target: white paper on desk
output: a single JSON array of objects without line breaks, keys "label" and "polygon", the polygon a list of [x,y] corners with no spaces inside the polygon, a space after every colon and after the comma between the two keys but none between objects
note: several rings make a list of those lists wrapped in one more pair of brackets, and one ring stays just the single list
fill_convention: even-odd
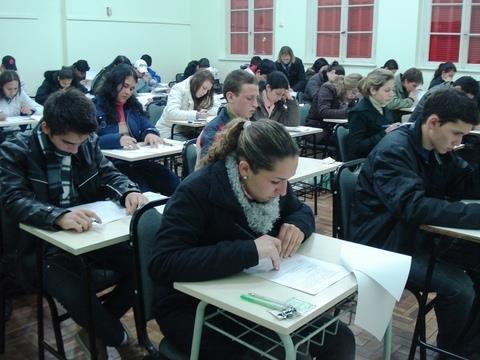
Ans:
[{"label": "white paper on desk", "polygon": [[285,127],[288,132],[304,132],[309,130],[309,128],[308,127],[300,126],[287,126]]},{"label": "white paper on desk", "polygon": [[323,290],[351,273],[342,266],[326,262],[299,254],[281,260],[279,271],[273,270],[271,260],[267,258],[260,260],[258,265],[245,270],[249,274],[260,277],[297,290],[313,295],[317,294]]},{"label": "white paper on desk", "polygon": [[358,298],[357,311],[355,323],[366,330],[370,332],[379,339],[381,339],[390,320],[395,302],[400,299],[406,283],[410,269],[411,261],[411,257],[405,255],[348,242],[342,244],[341,259],[344,266],[353,272],[357,278],[358,288]]},{"label": "white paper on desk", "polygon": [[104,224],[118,220],[127,217],[128,215],[125,208],[117,204],[112,201],[99,201],[91,203],[84,204],[77,206],[69,208],[70,210],[79,209],[86,209],[95,212],[99,216],[102,221],[102,224]]}]

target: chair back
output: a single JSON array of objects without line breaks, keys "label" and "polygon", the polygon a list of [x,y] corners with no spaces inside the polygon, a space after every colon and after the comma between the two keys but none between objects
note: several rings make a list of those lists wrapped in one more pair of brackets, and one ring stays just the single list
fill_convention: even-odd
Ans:
[{"label": "chair back", "polygon": [[345,240],[350,240],[350,235],[349,231],[351,210],[351,206],[359,172],[365,159],[358,159],[344,163],[341,167],[339,167],[335,174],[333,188],[334,195],[333,200],[333,236]]},{"label": "chair back", "polygon": [[300,106],[300,125],[303,126],[305,125],[307,116],[308,116],[311,106],[311,104],[309,103],[304,103],[303,106]]},{"label": "chair back", "polygon": [[184,80],[185,79],[184,74],[185,73],[177,73],[175,76],[175,82],[178,83]]},{"label": "chair back", "polygon": [[166,203],[169,199],[162,199],[149,202],[133,214],[130,225],[130,239],[134,252],[134,313],[138,339],[140,344],[146,346],[147,349],[154,351],[155,348],[149,339],[146,327],[146,322],[154,318],[153,308],[154,296],[154,284],[148,273],[148,266],[152,256],[152,251],[161,222],[161,214],[154,208]]},{"label": "chair back", "polygon": [[337,151],[338,161],[344,162],[348,161],[348,149],[347,145],[349,132],[348,125],[349,124],[339,124],[335,126],[334,130],[334,134],[336,145]]},{"label": "chair back", "polygon": [[197,138],[187,140],[184,145],[182,151],[182,171],[181,175],[183,179],[195,170],[195,166],[197,161],[197,148],[196,144]]},{"label": "chair back", "polygon": [[147,107],[148,115],[149,118],[153,125],[155,125],[162,115],[165,108],[165,105],[159,105],[152,103]]}]

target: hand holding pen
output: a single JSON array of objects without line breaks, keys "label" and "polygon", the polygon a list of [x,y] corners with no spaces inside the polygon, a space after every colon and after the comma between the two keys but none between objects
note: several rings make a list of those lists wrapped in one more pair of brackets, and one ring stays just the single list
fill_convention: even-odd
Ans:
[{"label": "hand holding pen", "polygon": [[101,219],[95,212],[85,209],[77,209],[65,213],[60,216],[56,219],[55,224],[64,230],[74,230],[78,232],[82,232],[87,231],[92,227],[93,222],[101,223]]}]

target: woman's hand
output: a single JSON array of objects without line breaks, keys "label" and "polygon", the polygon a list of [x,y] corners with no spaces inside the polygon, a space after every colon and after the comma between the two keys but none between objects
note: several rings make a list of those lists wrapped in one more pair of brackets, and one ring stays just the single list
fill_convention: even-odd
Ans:
[{"label": "woman's hand", "polygon": [[292,224],[285,223],[281,226],[278,238],[281,242],[281,249],[280,256],[284,258],[294,255],[300,246],[304,239],[304,235],[302,231],[296,226]]},{"label": "woman's hand", "polygon": [[30,115],[33,113],[32,109],[27,105],[22,105],[20,110],[21,114]]},{"label": "woman's hand", "polygon": [[158,147],[159,144],[163,144],[165,142],[157,135],[152,133],[148,133],[145,137],[144,139],[144,143],[145,145],[149,145],[152,147]]},{"label": "woman's hand", "polygon": [[264,235],[254,240],[257,249],[258,255],[259,260],[265,258],[270,258],[272,262],[272,265],[275,270],[278,270],[280,265],[280,258],[279,254],[281,250],[281,244],[280,240],[274,237],[268,235]]},{"label": "woman's hand", "polygon": [[138,145],[136,139],[128,135],[122,135],[120,139],[120,144],[123,148],[131,150],[134,149],[138,149]]},{"label": "woman's hand", "polygon": [[196,117],[198,119],[206,119],[208,116],[208,110],[206,109],[202,109],[198,111],[197,110]]}]

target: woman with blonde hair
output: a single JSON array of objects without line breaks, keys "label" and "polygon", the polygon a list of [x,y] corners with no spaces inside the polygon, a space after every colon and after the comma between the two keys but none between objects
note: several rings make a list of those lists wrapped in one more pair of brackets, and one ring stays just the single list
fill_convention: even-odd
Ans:
[{"label": "woman with blonde hair", "polygon": [[306,125],[325,129],[321,136],[317,136],[317,143],[321,143],[333,146],[336,143],[333,135],[333,123],[324,123],[323,119],[346,119],[349,113],[358,101],[359,95],[358,86],[362,76],[359,74],[354,73],[346,76],[347,77],[340,76],[325,83],[321,86],[311,105],[309,113],[306,120]]},{"label": "woman with blonde hair", "polygon": [[[214,96],[213,86],[214,84],[214,78],[212,74],[209,70],[199,70],[193,75],[181,82],[174,85],[169,94],[167,104],[160,118],[156,123],[156,127],[160,132],[161,136],[168,139],[171,135],[172,120],[183,120],[192,122],[198,120],[204,120],[209,116],[215,116],[221,103]],[[183,140],[195,137],[196,133],[191,131],[193,129],[185,126],[176,126],[176,137]]]},{"label": "woman with blonde hair", "polygon": [[[177,281],[200,281],[217,279],[241,272],[258,264],[261,259],[270,259],[273,270],[281,267],[280,259],[294,255],[302,242],[313,233],[315,226],[312,210],[295,196],[287,179],[295,174],[300,149],[281,123],[269,120],[251,122],[235,119],[228,123],[221,138],[212,146],[203,160],[204,167],[189,175],[180,185],[166,206],[149,267],[150,275],[157,285],[156,318],[167,341],[185,354],[190,354],[197,302],[194,298],[173,289],[173,283]],[[259,359],[260,355],[254,354],[247,348],[206,327],[200,350],[200,357],[207,359]],[[324,346],[318,347],[312,343],[309,349],[312,356],[319,356],[323,359],[355,359],[355,339],[348,327],[341,323],[336,336],[325,334]],[[277,349],[276,358],[285,358],[282,349]],[[233,326],[230,320],[223,325]]]},{"label": "woman with blonde hair", "polygon": [[348,113],[349,125],[349,139],[348,143],[349,157],[351,159],[366,157],[379,141],[389,132],[399,127],[400,123],[393,123],[393,112],[384,106],[393,98],[394,92],[394,77],[391,71],[383,69],[375,69],[360,81],[359,88],[363,97],[355,107]]},{"label": "woman with blonde hair", "polygon": [[304,66],[302,60],[294,55],[293,50],[288,46],[283,46],[280,50],[277,60],[275,63],[278,71],[282,71],[287,77],[290,85],[293,91],[299,92],[303,92],[305,88],[306,82],[306,78]]}]

